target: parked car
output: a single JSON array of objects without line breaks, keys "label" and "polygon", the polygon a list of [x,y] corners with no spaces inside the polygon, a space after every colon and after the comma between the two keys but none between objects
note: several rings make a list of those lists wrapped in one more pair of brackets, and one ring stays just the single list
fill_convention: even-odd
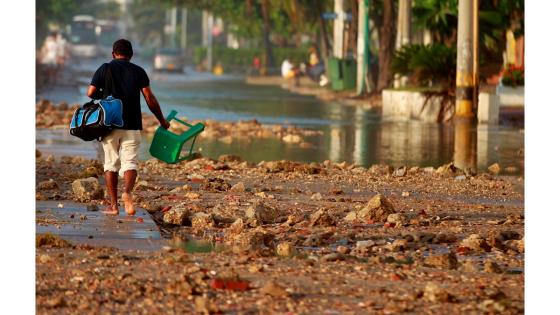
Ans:
[{"label": "parked car", "polygon": [[181,51],[177,49],[165,48],[157,51],[154,57],[154,71],[166,71],[183,72],[184,63],[183,58],[181,54]]}]

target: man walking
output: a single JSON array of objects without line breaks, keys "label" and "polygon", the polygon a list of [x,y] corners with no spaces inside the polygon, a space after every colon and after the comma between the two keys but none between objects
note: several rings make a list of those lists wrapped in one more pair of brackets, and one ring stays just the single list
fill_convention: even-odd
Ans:
[{"label": "man walking", "polygon": [[[121,197],[128,215],[135,215],[132,191],[136,180],[138,165],[138,150],[141,138],[142,122],[140,99],[140,92],[143,95],[150,110],[155,116],[163,128],[168,129],[169,125],[162,113],[158,102],[149,85],[149,79],[144,69],[130,62],[133,52],[131,43],[125,39],[119,39],[113,44],[112,61],[101,65],[94,75],[87,91],[87,96],[96,99],[104,98],[110,95],[122,101],[124,126],[113,130],[101,140],[104,153],[104,169],[107,188],[110,198],[110,205],[103,213],[114,215],[118,215],[119,211],[117,199],[118,176],[119,172],[124,178],[124,191]],[[114,83],[105,88],[106,76]]]}]

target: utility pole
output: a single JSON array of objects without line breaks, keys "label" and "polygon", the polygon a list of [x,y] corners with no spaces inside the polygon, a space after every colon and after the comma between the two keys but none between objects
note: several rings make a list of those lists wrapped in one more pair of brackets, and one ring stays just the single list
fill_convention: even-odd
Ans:
[{"label": "utility pole", "polygon": [[177,20],[177,8],[175,7],[174,6],[171,10],[171,25],[170,38],[171,48],[176,48],[176,40]]},{"label": "utility pole", "polygon": [[358,17],[358,27],[357,50],[357,94],[361,96],[364,92],[369,93],[371,90],[371,83],[369,79],[369,18],[368,14],[369,8],[369,0],[359,0]]},{"label": "utility pole", "polygon": [[473,63],[473,22],[474,18],[473,13],[473,0],[459,0],[457,48],[456,88],[456,101],[455,114],[457,118],[466,118],[470,119],[474,118],[474,109],[473,102],[474,98],[475,82]]},{"label": "utility pole", "polygon": [[207,20],[208,26],[208,30],[207,34],[208,38],[207,55],[207,62],[208,71],[212,72],[213,63],[212,56],[213,36],[213,29],[214,23],[213,16],[210,12],[210,14],[208,14],[208,22]]},{"label": "utility pole", "polygon": [[187,46],[187,8],[182,8],[181,11],[181,47],[183,51],[183,53],[185,53]]},{"label": "utility pole", "polygon": [[[410,43],[411,41],[411,0],[399,0],[398,6],[397,33],[395,47],[396,45],[396,50],[400,49],[401,47]],[[395,87],[398,87],[406,85],[408,78],[404,76],[395,75],[395,81],[394,83]]]},{"label": "utility pole", "polygon": [[334,0],[334,13],[336,14],[336,18],[334,19],[333,36],[333,53],[334,57],[342,59],[344,56],[343,46],[344,38],[344,6],[345,0]]},{"label": "utility pole", "polygon": [[476,173],[477,165],[477,138],[476,113],[476,103],[478,96],[478,0],[459,0],[459,7],[457,49],[456,99],[455,115],[454,162],[455,166],[468,173]]}]

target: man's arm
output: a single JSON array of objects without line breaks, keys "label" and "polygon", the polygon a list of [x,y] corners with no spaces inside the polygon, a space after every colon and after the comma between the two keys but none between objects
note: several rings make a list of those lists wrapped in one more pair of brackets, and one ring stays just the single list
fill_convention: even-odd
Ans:
[{"label": "man's arm", "polygon": [[91,98],[94,99],[98,99],[102,98],[99,94],[100,91],[98,90],[96,86],[90,85],[88,88],[86,95]]},{"label": "man's arm", "polygon": [[158,120],[163,128],[168,129],[170,125],[169,123],[164,117],[161,111],[160,105],[155,96],[151,90],[149,86],[142,88],[142,93],[150,110]]}]

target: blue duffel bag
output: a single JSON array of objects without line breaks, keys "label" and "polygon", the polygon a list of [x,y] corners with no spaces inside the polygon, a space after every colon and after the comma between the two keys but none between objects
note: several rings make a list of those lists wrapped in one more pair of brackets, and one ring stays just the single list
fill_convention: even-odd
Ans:
[{"label": "blue duffel bag", "polygon": [[96,140],[101,141],[103,137],[109,133],[114,127],[122,127],[124,124],[122,117],[123,106],[121,100],[109,96],[98,103],[96,103],[92,100],[76,110],[73,115],[70,125],[70,134],[75,136],[85,141],[89,141]]}]

